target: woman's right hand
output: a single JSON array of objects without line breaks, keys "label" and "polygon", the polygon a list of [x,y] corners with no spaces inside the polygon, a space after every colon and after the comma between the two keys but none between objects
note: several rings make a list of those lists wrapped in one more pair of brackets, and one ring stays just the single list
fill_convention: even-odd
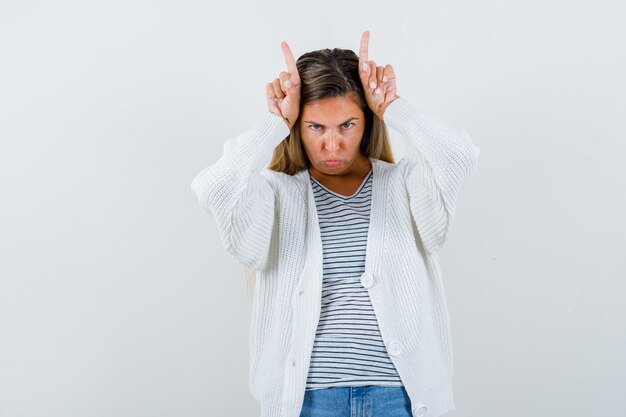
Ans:
[{"label": "woman's right hand", "polygon": [[290,129],[294,126],[299,114],[300,100],[300,79],[294,57],[287,43],[282,41],[281,47],[287,66],[288,72],[282,71],[278,77],[266,85],[266,93],[269,111],[283,118]]}]

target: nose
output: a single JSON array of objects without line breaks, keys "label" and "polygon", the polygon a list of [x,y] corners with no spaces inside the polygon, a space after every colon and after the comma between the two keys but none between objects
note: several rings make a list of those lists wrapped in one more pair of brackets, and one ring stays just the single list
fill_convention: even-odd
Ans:
[{"label": "nose", "polygon": [[324,141],[325,147],[328,151],[332,152],[338,149],[339,147],[338,139],[336,133],[332,131],[329,131]]}]

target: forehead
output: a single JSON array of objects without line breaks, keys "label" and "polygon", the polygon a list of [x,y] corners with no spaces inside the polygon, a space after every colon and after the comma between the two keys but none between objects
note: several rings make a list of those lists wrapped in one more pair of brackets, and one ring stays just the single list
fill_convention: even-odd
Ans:
[{"label": "forehead", "polygon": [[349,119],[354,117],[363,118],[364,114],[361,108],[353,98],[349,96],[340,96],[315,100],[307,103],[303,106],[302,113],[302,119],[307,121],[312,120],[316,122],[338,123],[342,123]]}]

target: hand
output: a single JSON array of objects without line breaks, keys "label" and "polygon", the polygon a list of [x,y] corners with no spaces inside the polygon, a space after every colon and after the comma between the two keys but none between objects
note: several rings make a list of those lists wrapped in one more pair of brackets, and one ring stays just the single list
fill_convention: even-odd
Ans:
[{"label": "hand", "polygon": [[364,90],[367,103],[369,107],[372,111],[379,119],[383,120],[383,115],[387,107],[397,98],[396,81],[395,73],[391,65],[381,66],[376,66],[376,62],[368,60],[369,31],[365,31],[362,36],[359,53],[359,71],[360,77]]},{"label": "hand", "polygon": [[279,77],[266,85],[266,94],[269,111],[282,117],[285,121],[291,130],[296,121],[299,113],[301,84],[295,60],[291,51],[287,43],[282,41],[281,47],[287,66],[288,72],[280,72]]}]

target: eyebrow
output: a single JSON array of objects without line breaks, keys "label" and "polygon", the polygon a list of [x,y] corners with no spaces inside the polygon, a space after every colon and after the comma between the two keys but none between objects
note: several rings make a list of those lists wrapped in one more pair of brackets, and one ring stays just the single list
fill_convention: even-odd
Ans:
[{"label": "eyebrow", "polygon": [[[305,123],[318,125],[319,126],[325,127],[325,125],[318,123],[314,121],[306,120],[304,120]],[[359,120],[359,118],[357,117],[351,117],[351,118],[339,124],[341,125],[350,122],[354,120]]]}]

